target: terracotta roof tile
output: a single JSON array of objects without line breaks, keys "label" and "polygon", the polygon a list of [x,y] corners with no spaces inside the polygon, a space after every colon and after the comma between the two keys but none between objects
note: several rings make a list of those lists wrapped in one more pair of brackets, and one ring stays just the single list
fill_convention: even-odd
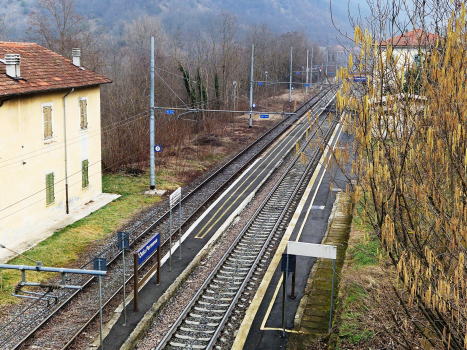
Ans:
[{"label": "terracotta roof tile", "polygon": [[0,59],[4,60],[5,54],[20,54],[20,73],[22,79],[14,79],[6,75],[6,65],[0,62],[0,97],[4,96],[42,92],[52,90],[81,87],[109,83],[112,81],[97,73],[86,68],[82,69],[74,65],[72,61],[54,52],[34,43],[4,42],[0,41]]},{"label": "terracotta roof tile", "polygon": [[385,40],[380,43],[381,46],[386,46],[391,45],[394,47],[404,47],[411,46],[415,47],[422,46],[422,47],[431,45],[435,44],[437,39],[439,36],[432,33],[424,32],[420,29],[416,29],[411,31],[410,31],[401,35]]}]

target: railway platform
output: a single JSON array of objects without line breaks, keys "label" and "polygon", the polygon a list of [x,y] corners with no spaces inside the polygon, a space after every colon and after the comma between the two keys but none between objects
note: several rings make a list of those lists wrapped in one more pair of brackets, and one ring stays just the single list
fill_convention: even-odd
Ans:
[{"label": "railway platform", "polygon": [[[271,147],[240,176],[202,215],[182,236],[182,258],[180,259],[178,243],[174,245],[172,255],[172,265],[170,270],[168,253],[161,261],[161,283],[157,286],[155,278],[150,278],[146,284],[142,287],[139,293],[139,311],[133,312],[133,302],[127,303],[127,322],[123,327],[123,315],[120,308],[106,327],[104,335],[104,342],[105,348],[115,349],[126,348],[134,342],[135,337],[129,337],[134,332],[138,332],[144,325],[140,322],[146,318],[150,324],[151,315],[157,311],[153,308],[163,307],[166,299],[163,295],[183,282],[184,278],[209,251],[213,244],[254,196],[256,192],[279,165],[288,153],[294,150],[297,138],[305,132],[309,125],[306,119],[302,119]],[[98,342],[97,340],[90,349],[95,349]],[[158,306],[153,304],[157,301]]]},{"label": "railway platform", "polygon": [[[328,225],[337,193],[346,188],[347,180],[337,168],[331,174],[323,168],[324,153],[312,177],[270,265],[247,311],[234,342],[232,350],[244,350],[262,349],[266,350],[285,349],[291,334],[301,332],[297,324],[300,314],[299,307],[305,291],[311,270],[316,262],[316,258],[297,257],[295,294],[295,298],[290,298],[290,281],[288,285],[288,296],[286,301],[285,324],[286,337],[283,337],[282,316],[282,274],[280,266],[280,259],[285,250],[288,241],[296,241],[310,243],[321,244],[328,229]],[[350,137],[339,128],[330,143],[335,146],[337,142],[344,143],[349,141]],[[324,325],[329,322],[329,310],[327,316]],[[330,301],[330,295],[322,299]],[[330,305],[325,305],[325,309],[330,310]],[[329,189],[332,181],[333,189]]]}]

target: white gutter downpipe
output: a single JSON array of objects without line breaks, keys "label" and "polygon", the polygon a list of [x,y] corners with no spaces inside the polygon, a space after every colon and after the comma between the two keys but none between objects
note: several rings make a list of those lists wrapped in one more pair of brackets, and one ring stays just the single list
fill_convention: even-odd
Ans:
[{"label": "white gutter downpipe", "polygon": [[66,214],[69,214],[68,185],[67,164],[67,147],[66,118],[66,103],[65,101],[66,97],[74,91],[73,87],[63,98],[63,107],[64,127],[64,141],[65,161],[65,181],[66,201]]}]

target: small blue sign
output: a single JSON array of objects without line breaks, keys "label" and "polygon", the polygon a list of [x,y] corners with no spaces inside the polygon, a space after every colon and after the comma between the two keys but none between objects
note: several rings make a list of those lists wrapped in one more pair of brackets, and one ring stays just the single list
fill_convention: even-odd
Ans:
[{"label": "small blue sign", "polygon": [[94,270],[101,271],[107,271],[106,260],[106,258],[95,258],[93,262],[93,266]]},{"label": "small blue sign", "polygon": [[165,114],[174,114],[174,110],[165,110]]},{"label": "small blue sign", "polygon": [[138,259],[138,266],[142,263],[160,246],[159,233],[157,233],[157,234],[147,241],[145,245],[137,251]]},{"label": "small blue sign", "polygon": [[[290,254],[288,255],[285,253],[282,254],[281,265],[281,271],[284,272],[286,271],[290,273],[294,273],[295,272],[296,260],[296,255],[292,255]],[[287,260],[287,256],[288,258],[288,263]]]},{"label": "small blue sign", "polygon": [[298,75],[301,73],[298,71],[295,73]]},{"label": "small blue sign", "polygon": [[334,75],[334,73],[333,72],[329,72],[330,75]]},{"label": "small blue sign", "polygon": [[260,115],[260,118],[269,118],[269,115],[267,114],[264,114]]},{"label": "small blue sign", "polygon": [[309,87],[311,85],[309,84],[304,84],[305,87]]},{"label": "small blue sign", "polygon": [[263,85],[263,82],[258,82],[258,85],[261,86]]},{"label": "small blue sign", "polygon": [[366,77],[364,76],[355,76],[353,79],[354,82],[366,82]]},{"label": "small blue sign", "polygon": [[126,249],[124,250],[129,250],[129,233],[125,232],[118,232],[118,249],[121,250]]},{"label": "small blue sign", "polygon": [[253,103],[252,106],[252,108],[256,108],[256,104]]},{"label": "small blue sign", "polygon": [[154,147],[154,151],[157,152],[161,152],[162,150],[162,146],[160,145],[155,145]]}]

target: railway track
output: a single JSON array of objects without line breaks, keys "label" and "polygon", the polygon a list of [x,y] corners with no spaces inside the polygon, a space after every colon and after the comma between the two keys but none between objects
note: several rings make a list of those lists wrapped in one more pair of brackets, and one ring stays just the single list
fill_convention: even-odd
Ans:
[{"label": "railway track", "polygon": [[[96,282],[93,278],[87,279],[71,277],[68,283],[82,286],[82,290],[72,293],[65,291],[60,291],[58,295],[59,299],[59,305],[42,306],[37,302],[31,304],[15,317],[8,320],[0,327],[0,349],[15,349],[24,348],[33,343],[35,346],[67,349],[74,339],[87,327],[97,314]],[[200,184],[184,195],[182,202],[182,227],[186,226],[193,222],[201,210],[212,202],[221,191],[227,186],[251,163],[253,159],[271,144],[282,133],[293,123],[310,108],[322,108],[323,99],[330,94],[330,90],[326,90],[312,98],[297,111],[297,115],[293,115],[283,120],[257,140],[218,169]],[[169,237],[168,222],[169,211],[167,211],[154,220],[154,213],[149,213],[146,217],[135,224],[130,231],[131,249],[135,250],[156,230],[162,234],[163,250],[167,250]],[[118,295],[122,288],[121,284],[122,274],[120,253],[116,250],[116,242],[110,242],[99,256],[108,258],[108,273],[109,277],[105,279],[104,298],[106,306]],[[42,331],[43,335],[34,336],[50,322],[62,325],[54,328],[53,346],[50,346],[51,337],[46,331]],[[78,312],[72,312],[66,307],[73,303],[80,305]],[[142,273],[150,268],[151,259],[148,259],[146,265],[141,266]],[[174,228],[178,225],[178,215],[175,211]],[[126,279],[130,284],[131,276],[127,274]],[[92,261],[82,267],[88,268]],[[177,231],[172,231],[171,236],[175,235]],[[59,319],[65,319],[63,324]],[[131,261],[127,261],[129,267]]]},{"label": "railway track", "polygon": [[[323,151],[324,147],[318,147],[314,152],[308,151],[311,160],[306,165],[301,163],[298,155],[293,161],[229,249],[166,335],[157,346],[156,350],[203,349],[212,349],[216,343],[218,337],[239,299],[246,285],[260,264],[266,260],[265,253],[283,234],[304,191],[312,172],[310,170],[315,166]],[[317,137],[320,133],[324,140],[324,144],[327,144],[336,124],[334,121],[329,128],[324,125],[325,116],[321,122],[321,126],[310,138]],[[307,151],[308,142],[305,142],[301,151]]]}]

